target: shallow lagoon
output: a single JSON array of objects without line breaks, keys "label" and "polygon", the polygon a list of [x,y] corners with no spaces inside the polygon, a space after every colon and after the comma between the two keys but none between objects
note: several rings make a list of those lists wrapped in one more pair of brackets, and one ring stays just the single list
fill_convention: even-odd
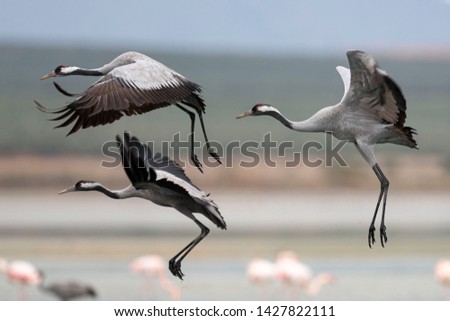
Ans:
[{"label": "shallow lagoon", "polygon": [[[279,250],[292,249],[317,273],[328,271],[336,276],[336,283],[323,288],[317,297],[310,298],[300,294],[299,300],[443,300],[449,298],[444,288],[434,280],[433,269],[436,260],[441,257],[450,257],[450,196],[445,194],[393,193],[388,196],[387,221],[389,241],[383,250],[378,242],[371,251],[367,244],[367,231],[378,192],[355,193],[351,191],[317,194],[301,192],[279,192],[275,195],[266,191],[238,192],[217,192],[212,195],[220,207],[229,227],[228,231],[221,231],[211,226],[211,234],[183,261],[184,282],[172,277],[173,282],[181,286],[184,300],[291,300],[280,284],[274,284],[263,293],[261,289],[248,283],[245,274],[246,265],[250,259],[257,256],[273,260]],[[149,292],[142,292],[142,279],[128,271],[128,264],[134,257],[149,253],[159,253],[168,259],[198,234],[197,226],[171,209],[164,209],[140,200],[112,201],[100,194],[88,193],[59,196],[53,191],[6,191],[1,197],[0,229],[1,233],[0,255],[12,259],[27,259],[45,271],[48,281],[74,279],[89,282],[97,288],[100,300],[168,300],[169,296],[157,288]],[[5,280],[0,280],[0,300],[16,300],[16,287]],[[27,297],[31,300],[49,300],[54,299],[32,287]]]}]

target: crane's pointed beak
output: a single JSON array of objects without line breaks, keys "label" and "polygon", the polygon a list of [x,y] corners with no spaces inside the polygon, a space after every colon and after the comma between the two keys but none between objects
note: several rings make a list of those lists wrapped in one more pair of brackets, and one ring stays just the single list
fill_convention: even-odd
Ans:
[{"label": "crane's pointed beak", "polygon": [[64,190],[63,190],[58,193],[59,195],[67,193],[76,191],[74,186],[68,188]]},{"label": "crane's pointed beak", "polygon": [[45,80],[52,77],[56,77],[56,73],[53,71],[51,72],[50,72],[46,74],[41,77],[40,76],[40,80]]},{"label": "crane's pointed beak", "polygon": [[236,116],[236,119],[240,119],[245,117],[250,116],[253,114],[251,110],[249,111],[243,113],[243,114]]}]

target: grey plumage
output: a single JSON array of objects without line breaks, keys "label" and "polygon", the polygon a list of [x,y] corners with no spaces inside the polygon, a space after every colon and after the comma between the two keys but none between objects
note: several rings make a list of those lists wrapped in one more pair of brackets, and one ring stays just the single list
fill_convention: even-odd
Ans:
[{"label": "grey plumage", "polygon": [[380,192],[374,214],[369,229],[368,240],[370,248],[375,241],[375,221],[381,201],[383,205],[380,229],[381,246],[387,241],[385,221],[385,214],[386,200],[389,183],[376,161],[374,153],[374,144],[391,143],[417,148],[417,144],[413,137],[416,132],[413,128],[404,126],[406,118],[406,101],[399,86],[395,82],[386,72],[378,68],[377,61],[370,55],[361,51],[349,51],[347,53],[350,69],[340,66],[336,67],[344,83],[344,96],[338,104],[323,108],[306,120],[295,122],[288,119],[272,106],[267,104],[257,104],[250,110],[236,117],[266,115],[273,117],[290,129],[303,132],[329,132],[339,139],[352,142],[363,157],[371,166],[381,184]]},{"label": "grey plumage", "polygon": [[205,110],[205,104],[201,94],[201,87],[163,64],[143,54],[136,52],[127,52],[120,55],[112,61],[99,68],[91,69],[85,69],[77,67],[59,66],[53,71],[41,77],[42,80],[52,77],[73,75],[96,76],[103,76],[81,93],[77,94],[72,94],[62,89],[60,85],[54,83],[58,91],[67,96],[75,97],[75,100],[60,108],[50,110],[35,100],[37,108],[44,112],[59,115],[51,120],[63,122],[56,128],[73,125],[68,135],[76,132],[80,129],[108,124],[118,120],[125,115],[128,116],[140,114],[171,105],[175,105],[188,114],[191,120],[191,155],[194,163],[201,171],[201,164],[193,152],[195,114],[188,110],[192,109],[198,114],[209,153],[220,163],[220,159],[216,153],[211,150],[204,126],[203,117]]},{"label": "grey plumage", "polygon": [[45,285],[41,285],[41,289],[54,295],[60,300],[66,301],[73,300],[85,297],[89,297],[94,298],[97,296],[97,291],[90,285],[74,281],[69,281],[65,282],[55,282]]},{"label": "grey plumage", "polygon": [[208,194],[196,187],[185,174],[183,169],[171,159],[158,153],[154,155],[149,147],[143,144],[136,138],[125,132],[123,140],[117,135],[117,142],[120,152],[124,169],[132,185],[120,190],[110,190],[98,183],[90,181],[79,181],[73,186],[61,192],[62,193],[77,191],[99,191],[112,198],[119,199],[134,197],[139,197],[149,200],[158,205],[166,207],[172,207],[194,221],[201,230],[201,234],[186,246],[169,261],[169,269],[173,274],[181,279],[184,275],[181,271],[181,262],[188,253],[209,233],[209,229],[196,218],[192,213],[199,213],[204,215],[219,228],[226,229],[226,224],[217,206]]}]

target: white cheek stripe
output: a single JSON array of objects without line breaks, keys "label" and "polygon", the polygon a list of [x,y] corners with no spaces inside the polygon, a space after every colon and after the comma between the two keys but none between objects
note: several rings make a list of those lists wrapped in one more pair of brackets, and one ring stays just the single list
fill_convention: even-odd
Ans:
[{"label": "white cheek stripe", "polygon": [[83,183],[82,182],[81,187],[86,188],[90,188],[100,185],[97,183]]},{"label": "white cheek stripe", "polygon": [[276,111],[275,108],[274,108],[271,106],[260,106],[262,107],[258,107],[258,110],[261,112]]},{"label": "white cheek stripe", "polygon": [[63,67],[61,70],[62,73],[71,73],[79,69],[78,67]]}]

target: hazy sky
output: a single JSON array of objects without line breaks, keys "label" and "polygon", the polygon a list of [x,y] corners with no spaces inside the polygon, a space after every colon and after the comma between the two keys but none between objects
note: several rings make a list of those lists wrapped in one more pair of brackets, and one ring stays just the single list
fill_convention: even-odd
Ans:
[{"label": "hazy sky", "polygon": [[292,53],[304,51],[317,52],[343,50],[352,48],[365,49],[377,47],[392,48],[411,46],[450,46],[450,0],[301,0],[161,0],[157,1],[117,0],[82,0],[72,1],[50,0],[29,1],[15,0],[0,0],[0,43],[9,42],[95,46],[143,47],[194,51]]}]

